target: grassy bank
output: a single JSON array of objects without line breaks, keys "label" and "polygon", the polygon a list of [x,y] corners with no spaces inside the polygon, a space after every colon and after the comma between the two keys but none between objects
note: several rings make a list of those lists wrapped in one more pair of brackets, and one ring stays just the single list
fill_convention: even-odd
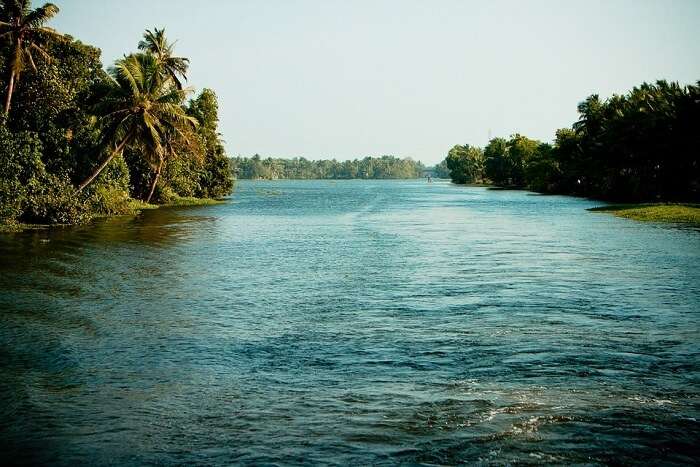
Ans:
[{"label": "grassy bank", "polygon": [[[149,210],[167,207],[201,206],[218,205],[226,202],[222,199],[185,197],[176,197],[167,203],[158,205],[146,203],[142,201],[134,199],[130,199],[126,208],[119,213],[95,215],[92,219],[108,218],[118,216],[130,216],[139,214],[142,210]],[[0,233],[15,232],[20,232],[26,230],[34,230],[45,229],[55,227],[67,227],[74,224],[32,224],[17,222],[0,222]]]},{"label": "grassy bank", "polygon": [[166,207],[189,206],[202,206],[215,205],[225,203],[225,200],[221,199],[204,198],[186,197],[178,197],[162,205],[155,207]]},{"label": "grassy bank", "polygon": [[681,223],[700,225],[700,204],[623,204],[592,208],[588,211],[603,212],[607,212],[622,217],[639,221],[656,222]]}]

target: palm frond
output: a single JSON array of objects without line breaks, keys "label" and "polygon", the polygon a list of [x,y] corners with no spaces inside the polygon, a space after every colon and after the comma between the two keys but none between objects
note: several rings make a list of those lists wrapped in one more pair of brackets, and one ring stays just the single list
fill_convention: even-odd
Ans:
[{"label": "palm frond", "polygon": [[68,41],[67,36],[50,27],[43,26],[36,28],[33,32],[34,34],[39,36],[44,40]]},{"label": "palm frond", "polygon": [[51,62],[53,59],[44,48],[34,43],[33,43],[28,47],[28,51],[33,50],[37,51],[42,57],[42,58],[48,62]]},{"label": "palm frond", "polygon": [[186,75],[189,65],[189,59],[182,57],[174,57],[173,54],[174,43],[168,43],[164,29],[155,28],[153,31],[147,29],[138,45],[139,50],[156,57],[158,64],[161,69],[159,77],[161,81],[171,80],[175,87],[179,89],[183,87],[181,79],[187,81]]},{"label": "palm frond", "polygon": [[38,28],[54,17],[59,13],[59,8],[55,5],[51,3],[46,3],[46,4],[30,12],[25,16],[21,24],[26,27]]},{"label": "palm frond", "polygon": [[[100,117],[99,122],[110,145],[124,141],[122,135],[131,135],[128,144],[138,152],[144,160],[153,166],[155,162],[159,164],[168,158],[177,157],[178,148],[184,148],[184,152],[200,156],[202,152],[197,145],[200,141],[196,132],[199,123],[196,118],[188,115],[183,105],[191,89],[178,89],[170,79],[163,79],[163,70],[162,63],[156,55],[147,50],[119,59],[109,71],[110,78],[97,87],[95,103],[91,106],[91,112]],[[147,31],[139,47],[142,51],[150,42],[156,45],[165,43],[163,31],[157,29],[153,32]],[[185,59],[181,63],[188,63]]]},{"label": "palm frond", "polygon": [[138,98],[140,96],[143,82],[143,69],[133,57],[133,56],[118,60],[111,71],[116,81],[123,83],[129,86],[134,96]]}]

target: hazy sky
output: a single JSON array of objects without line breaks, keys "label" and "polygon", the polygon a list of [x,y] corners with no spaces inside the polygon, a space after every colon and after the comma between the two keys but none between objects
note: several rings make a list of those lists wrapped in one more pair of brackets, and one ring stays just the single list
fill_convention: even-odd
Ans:
[{"label": "hazy sky", "polygon": [[191,58],[190,84],[197,88],[212,87],[220,97],[221,128],[230,155],[303,156],[312,159],[336,157],[342,159],[385,154],[408,156],[430,163],[439,162],[453,144],[486,144],[489,134],[505,137],[515,132],[549,141],[557,128],[568,126],[577,118],[576,104],[588,95],[620,93],[645,80],[668,79],[686,84],[700,80],[700,0],[674,1],[553,1],[349,0],[345,1],[123,0],[53,0],[62,10],[51,26],[101,48],[105,65],[135,48],[144,29],[164,26],[170,38],[178,40],[177,53]]}]

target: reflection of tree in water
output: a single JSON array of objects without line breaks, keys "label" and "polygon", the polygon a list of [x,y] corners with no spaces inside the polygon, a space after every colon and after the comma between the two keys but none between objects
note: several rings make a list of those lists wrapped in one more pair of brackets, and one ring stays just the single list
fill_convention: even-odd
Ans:
[{"label": "reflection of tree in water", "polygon": [[149,210],[138,215],[99,220],[89,225],[28,231],[0,236],[0,307],[3,323],[0,332],[0,401],[6,421],[32,427],[31,415],[22,408],[30,396],[23,388],[34,385],[33,375],[37,370],[48,377],[41,383],[43,388],[50,386],[56,394],[75,387],[75,382],[82,379],[81,362],[104,334],[114,331],[116,322],[129,322],[125,329],[137,329],[143,320],[150,320],[149,301],[166,300],[168,289],[180,290],[189,279],[182,258],[192,251],[191,241],[198,235],[214,231],[216,218],[191,215],[192,210],[187,208]]},{"label": "reflection of tree in water", "polygon": [[60,297],[67,298],[96,294],[104,298],[120,281],[132,274],[159,275],[168,267],[171,272],[178,269],[178,245],[191,241],[197,232],[206,232],[214,228],[214,217],[188,215],[188,208],[171,208],[145,211],[135,216],[125,216],[99,220],[84,226],[32,230],[0,236],[0,307],[9,310],[20,310],[23,303],[44,303],[50,308],[50,299]]}]

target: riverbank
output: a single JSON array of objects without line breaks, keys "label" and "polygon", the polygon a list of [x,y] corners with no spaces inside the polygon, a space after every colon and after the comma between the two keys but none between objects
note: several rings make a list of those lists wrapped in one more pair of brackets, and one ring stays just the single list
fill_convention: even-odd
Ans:
[{"label": "riverbank", "polygon": [[[691,224],[700,226],[700,204],[690,203],[640,203],[636,204],[617,204],[599,207],[589,208],[588,211],[609,213],[621,217],[638,221],[647,222],[657,222]],[[456,185],[468,187],[486,187],[491,190],[501,191],[514,190],[524,190],[545,195],[549,195],[549,193],[540,193],[521,186],[501,186],[490,183],[469,183]]]},{"label": "riverbank", "polygon": [[617,216],[639,221],[650,222],[680,223],[700,225],[700,204],[622,204],[591,208],[587,210],[589,211],[610,213]]},{"label": "riverbank", "polygon": [[[184,207],[205,206],[221,204],[227,202],[223,199],[184,197],[177,197],[166,203],[158,205],[146,203],[142,201],[131,199],[126,210],[117,214],[109,215],[98,215],[93,217],[88,223],[96,219],[102,219],[112,217],[137,215],[144,210],[175,207]],[[0,233],[4,233],[19,232],[27,230],[38,230],[43,229],[69,227],[77,224],[33,224],[17,222],[7,223],[0,222]]]}]

